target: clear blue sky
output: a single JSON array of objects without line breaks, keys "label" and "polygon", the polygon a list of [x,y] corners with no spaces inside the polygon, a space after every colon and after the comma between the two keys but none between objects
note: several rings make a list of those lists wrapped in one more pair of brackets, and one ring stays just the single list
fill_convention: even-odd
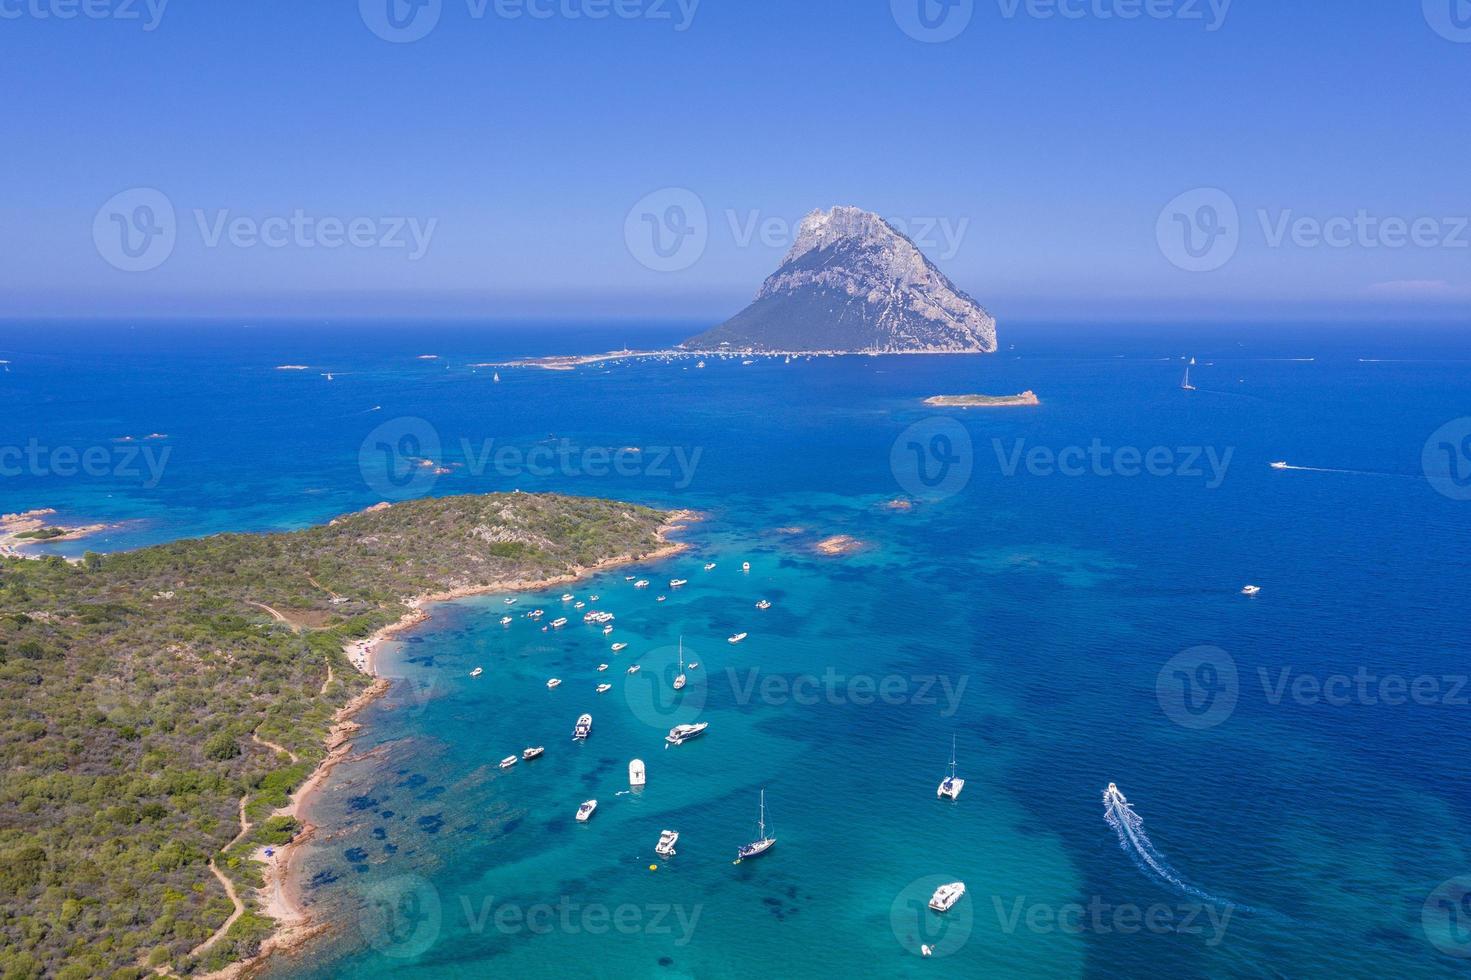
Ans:
[{"label": "clear blue sky", "polygon": [[[1108,19],[1147,0],[1069,0],[1080,18],[1036,17],[1010,0],[975,0],[970,22],[954,40],[928,44],[904,32],[920,1],[845,0],[701,0],[685,30],[679,0],[617,0],[638,17],[567,17],[609,0],[533,0],[556,16],[507,18],[473,0],[443,0],[435,28],[414,43],[388,43],[368,28],[357,0],[169,3],[152,31],[147,0],[135,0],[141,20],[54,17],[76,0],[0,0],[0,187],[0,314],[391,314],[721,317],[737,310],[781,259],[792,226],[811,208],[849,202],[931,230],[925,248],[957,283],[1004,318],[1459,316],[1471,307],[1471,231],[1456,226],[1471,210],[1467,173],[1471,42],[1450,19],[1437,31],[1418,0],[1235,0],[1219,24],[1208,0],[1152,0],[1169,18]],[[370,219],[376,237],[397,217],[436,222],[421,259],[397,248],[208,243],[208,227],[224,213],[256,223],[300,211],[313,218]],[[695,262],[670,273],[642,266],[625,241],[625,218],[643,196],[666,187],[689,188],[706,211],[707,246]],[[112,196],[136,187],[159,189],[175,212],[176,241],[163,264],[145,272],[122,272],[101,255],[93,220]],[[1235,251],[1219,269],[1189,273],[1170,260],[1156,226],[1168,201],[1195,188],[1221,188],[1240,212]],[[1321,221],[1361,213],[1422,224],[1426,244],[1387,247],[1380,232],[1350,232],[1347,247],[1270,239],[1284,215]],[[751,220],[775,219],[770,240],[740,238]],[[125,0],[88,0],[112,12]]]}]

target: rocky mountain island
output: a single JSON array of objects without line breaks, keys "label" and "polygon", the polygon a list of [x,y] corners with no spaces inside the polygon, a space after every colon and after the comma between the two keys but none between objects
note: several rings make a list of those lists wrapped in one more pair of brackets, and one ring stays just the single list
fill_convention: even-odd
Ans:
[{"label": "rocky mountain island", "polygon": [[811,212],[802,222],[795,243],[776,272],[765,281],[752,304],[725,323],[683,343],[688,350],[803,351],[870,353],[952,353],[995,352],[997,345],[995,319],[971,297],[959,289],[923,255],[919,248],[880,216],[851,206]]}]

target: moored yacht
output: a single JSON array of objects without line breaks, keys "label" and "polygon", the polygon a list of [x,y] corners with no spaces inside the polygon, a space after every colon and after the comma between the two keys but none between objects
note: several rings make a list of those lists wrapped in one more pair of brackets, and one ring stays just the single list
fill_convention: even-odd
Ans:
[{"label": "moored yacht", "polygon": [[518,600],[514,597],[508,597],[503,600],[504,604],[508,606],[515,604]]},{"label": "moored yacht", "polygon": [[708,572],[709,571],[714,570],[717,566],[715,562],[709,562],[704,565],[704,570]]},{"label": "moored yacht", "polygon": [[641,670],[641,666],[637,664],[634,664],[627,669],[626,673],[631,675],[636,673]]},{"label": "moored yacht", "polygon": [[507,769],[515,765],[518,760],[518,756],[512,755],[501,760],[498,766],[502,769]]},{"label": "moored yacht", "polygon": [[675,578],[670,580],[669,585],[670,589],[677,589],[687,584],[687,580]]},{"label": "moored yacht", "polygon": [[708,721],[699,723],[678,725],[671,729],[666,737],[666,743],[674,745],[679,745],[704,733],[709,726]]},{"label": "moored yacht", "polygon": [[736,863],[749,858],[753,858],[767,852],[776,842],[776,838],[772,836],[767,837],[764,815],[764,788],[761,792],[761,799],[758,823],[758,836],[756,840],[739,848]]},{"label": "moored yacht", "polygon": [[955,737],[952,735],[952,756],[949,775],[944,778],[937,789],[937,797],[957,800],[963,788],[965,780],[957,777],[956,770]]},{"label": "moored yacht", "polygon": [[587,713],[583,713],[578,719],[574,729],[574,740],[585,740],[590,734],[592,726],[592,716]]},{"label": "moored yacht", "polygon": [[529,747],[524,750],[522,754],[522,760],[529,761],[535,759],[544,754],[545,750],[544,746],[538,746],[534,747]]},{"label": "moored yacht", "polygon": [[763,599],[756,602],[756,608],[760,610],[766,610],[770,608],[772,604],[769,600]]},{"label": "moored yacht", "polygon": [[954,882],[939,886],[933,894],[928,907],[937,912],[945,912],[954,906],[965,893],[965,886],[963,882]]},{"label": "moored yacht", "polygon": [[738,632],[727,639],[730,644],[738,644],[748,637],[749,634],[745,632]]},{"label": "moored yacht", "polygon": [[625,642],[616,642],[611,645],[612,652],[617,653],[627,648],[628,644]]},{"label": "moored yacht", "polygon": [[505,626],[509,626],[513,621],[511,616],[507,615],[502,617],[500,621],[501,625]]},{"label": "moored yacht", "polygon": [[1248,584],[1241,589],[1241,595],[1254,596],[1261,592],[1261,587],[1253,584]]},{"label": "moored yacht", "polygon": [[552,678],[547,681],[546,685],[548,689],[554,689],[561,685],[562,681],[558,678]]},{"label": "moored yacht", "polygon": [[609,690],[611,690],[612,685],[608,683],[602,683],[598,685],[597,684],[596,693],[601,694],[605,693]]},{"label": "moored yacht", "polygon": [[560,599],[563,602],[569,602],[574,599],[574,595],[570,593],[566,593],[561,596]]},{"label": "moored yacht", "polygon": [[470,674],[472,678],[481,676],[483,672],[483,668],[478,666],[472,670]]},{"label": "moored yacht", "polygon": [[641,579],[635,582],[634,587],[637,589],[643,589],[648,588],[650,584],[648,580],[644,579]]},{"label": "moored yacht", "polygon": [[742,572],[749,572],[751,567],[749,561],[742,562]]},{"label": "moored yacht", "polygon": [[645,764],[639,759],[634,759],[629,764],[628,770],[630,785],[634,787],[641,787],[645,785],[646,779]]},{"label": "moored yacht", "polygon": [[559,617],[550,624],[553,629],[560,629],[566,626],[568,621],[566,617]]},{"label": "moored yacht", "polygon": [[680,690],[684,688],[687,682],[682,654],[682,635],[679,644],[679,671],[672,685],[674,690]]},{"label": "moored yacht", "polygon": [[587,822],[596,809],[598,804],[596,799],[591,799],[581,804],[578,809],[576,816],[577,822]]},{"label": "moored yacht", "polygon": [[605,663],[598,665],[597,670],[599,672],[603,672],[609,669],[609,665]]},{"label": "moored yacht", "polygon": [[667,830],[663,830],[658,843],[655,848],[656,853],[665,858],[671,857],[675,855],[675,845],[678,841],[679,835],[678,831]]}]

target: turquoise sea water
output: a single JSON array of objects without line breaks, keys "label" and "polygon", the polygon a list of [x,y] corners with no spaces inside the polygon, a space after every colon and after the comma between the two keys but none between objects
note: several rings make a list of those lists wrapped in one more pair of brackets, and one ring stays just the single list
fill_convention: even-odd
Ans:
[{"label": "turquoise sea water", "polygon": [[[568,587],[618,616],[612,637],[561,610],[561,587],[506,607],[497,595],[444,605],[382,658],[394,691],[363,714],[358,759],[337,769],[308,816],[320,828],[305,857],[306,899],[338,924],[315,948],[272,969],[278,976],[917,976],[936,970],[998,976],[1452,976],[1465,972],[1471,905],[1449,881],[1468,874],[1466,615],[1471,504],[1439,493],[1421,461],[1430,434],[1471,412],[1471,345],[1461,333],[1403,328],[1015,328],[996,357],[625,364],[560,373],[469,368],[504,356],[665,342],[683,331],[443,327],[9,328],[0,338],[3,445],[38,448],[0,483],[4,510],[55,505],[68,517],[120,523],[98,539],[57,549],[117,548],[220,530],[298,527],[398,494],[551,489],[700,509],[687,554]],[[932,411],[919,402],[928,394],[1029,389],[1043,398],[1038,408]],[[1154,847],[1127,851],[1105,820],[1099,793],[1113,780],[1135,805]],[[776,849],[737,867],[764,787]],[[59,476],[57,446],[107,451],[106,473]],[[934,798],[954,734],[967,787],[955,805]],[[968,894],[942,921],[921,906],[941,880],[965,880]],[[449,472],[397,485],[386,465],[432,454]],[[677,702],[667,688],[679,637],[700,666]],[[666,751],[663,731],[693,717],[711,723],[706,737]],[[130,445],[168,454],[156,483],[123,461]],[[813,543],[839,533],[865,542],[854,556],[820,556]],[[643,448],[621,476],[587,449]],[[538,606],[573,622],[547,634],[518,613]],[[657,861],[652,848],[663,827],[681,831],[677,857]],[[547,755],[502,773],[495,762],[533,743]],[[646,760],[648,787],[627,794],[627,762]],[[1130,449],[1169,463],[1130,476]],[[594,714],[592,739],[570,741],[579,712]],[[572,819],[579,801],[601,801],[587,826]],[[547,469],[525,462],[537,445],[554,451]],[[1082,464],[1078,476],[1048,466],[1055,456]],[[1197,392],[1179,389],[1187,355]]]}]

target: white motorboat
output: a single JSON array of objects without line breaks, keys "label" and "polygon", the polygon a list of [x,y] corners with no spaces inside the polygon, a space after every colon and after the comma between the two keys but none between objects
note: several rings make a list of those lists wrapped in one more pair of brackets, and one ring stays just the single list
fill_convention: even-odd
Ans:
[{"label": "white motorboat", "polygon": [[634,664],[627,669],[626,673],[630,675],[634,674],[640,671],[641,667],[640,665]]},{"label": "white motorboat", "polygon": [[768,600],[762,599],[755,604],[757,609],[764,610],[771,608],[772,603]]},{"label": "white motorboat", "polygon": [[679,837],[678,832],[670,830],[663,830],[658,843],[655,848],[655,852],[662,857],[668,858],[676,855],[675,846]]},{"label": "white motorboat", "polygon": [[646,779],[645,764],[639,759],[634,759],[629,764],[628,770],[630,785],[634,787],[641,787],[645,785]]},{"label": "white motorboat", "polygon": [[535,759],[544,754],[545,749],[542,745],[535,747],[529,747],[524,750],[522,754],[522,760],[529,761]]},{"label": "white motorboat", "polygon": [[1275,461],[1270,464],[1271,468],[1281,470],[1289,469],[1289,463],[1285,461]]},{"label": "white motorboat", "polygon": [[602,629],[603,635],[609,635],[614,631],[614,627],[611,625],[607,625]]},{"label": "white motorboat", "polygon": [[561,596],[560,599],[563,602],[569,602],[574,599],[574,595],[570,593],[566,593]]},{"label": "white motorboat", "polygon": [[776,842],[776,837],[767,835],[764,814],[764,788],[761,793],[760,814],[758,822],[758,835],[756,840],[739,848],[736,863],[751,858],[759,856],[767,852]]},{"label": "white motorboat", "polygon": [[469,673],[472,678],[481,676],[483,672],[483,668],[478,666]]},{"label": "white motorboat", "polygon": [[743,572],[749,572],[751,567],[749,562],[743,562],[742,567]]},{"label": "white motorboat", "polygon": [[501,625],[505,626],[509,626],[513,621],[511,616],[507,615],[502,617],[500,621]]},{"label": "white motorboat", "polygon": [[952,756],[949,775],[942,780],[937,790],[937,797],[957,800],[963,788],[965,780],[957,777],[956,770],[955,737],[952,735]]},{"label": "white motorboat", "polygon": [[686,670],[696,670],[699,666],[698,662],[693,662],[693,661],[688,664],[685,667]]},{"label": "white motorboat", "polygon": [[1261,587],[1252,584],[1248,584],[1241,589],[1241,595],[1254,596],[1261,592]]},{"label": "white motorboat", "polygon": [[592,728],[592,715],[584,713],[578,719],[574,729],[574,740],[584,740],[589,736]]},{"label": "white motorboat", "polygon": [[566,626],[568,621],[566,617],[559,617],[550,624],[553,629],[560,629]]},{"label": "white motorboat", "polygon": [[600,596],[596,594],[589,595],[588,601],[594,603],[600,600]]},{"label": "white motorboat", "polygon": [[517,763],[519,757],[515,755],[511,755],[501,760],[498,766],[502,769],[507,769],[513,766]]},{"label": "white motorboat", "polygon": [[699,723],[678,725],[671,729],[666,737],[666,743],[674,745],[679,745],[704,733],[709,726],[708,721]]},{"label": "white motorboat", "polygon": [[608,683],[602,683],[597,686],[596,691],[599,695],[605,693],[612,688],[612,685]]},{"label": "white motorboat", "polygon": [[592,799],[584,802],[579,807],[576,816],[577,822],[587,822],[596,810],[598,804],[596,799]]},{"label": "white motorboat", "polygon": [[963,882],[954,882],[939,886],[933,894],[928,907],[937,912],[946,912],[956,904],[965,893],[965,886]]},{"label": "white motorboat", "polygon": [[709,562],[704,565],[704,571],[709,571],[713,570],[718,566],[713,562]]},{"label": "white motorboat", "polygon": [[547,681],[546,685],[548,689],[554,689],[561,685],[562,681],[558,678],[552,678]]},{"label": "white motorboat", "polygon": [[544,615],[544,610],[538,608],[526,614],[527,618],[538,620]]},{"label": "white motorboat", "polygon": [[670,579],[669,586],[672,589],[677,589],[687,584],[687,580],[683,579],[676,579]]},{"label": "white motorboat", "polygon": [[504,598],[503,603],[508,606],[515,604],[519,600],[514,597]]},{"label": "white motorboat", "polygon": [[609,669],[609,665],[605,663],[598,665],[597,670],[599,672],[603,672]]},{"label": "white motorboat", "polygon": [[628,644],[625,642],[616,642],[611,645],[612,652],[617,653],[627,648]]},{"label": "white motorboat", "polygon": [[661,603],[666,601],[667,597],[663,595],[659,595],[656,599],[657,602]]},{"label": "white motorboat", "polygon": [[634,587],[637,589],[643,589],[648,588],[650,584],[648,580],[644,579],[641,579],[635,582]]},{"label": "white motorboat", "polygon": [[574,603],[574,609],[582,609],[586,607],[586,603],[582,601],[578,601]]},{"label": "white motorboat", "polygon": [[727,639],[730,644],[738,644],[748,637],[749,634],[745,632],[738,632]]}]

